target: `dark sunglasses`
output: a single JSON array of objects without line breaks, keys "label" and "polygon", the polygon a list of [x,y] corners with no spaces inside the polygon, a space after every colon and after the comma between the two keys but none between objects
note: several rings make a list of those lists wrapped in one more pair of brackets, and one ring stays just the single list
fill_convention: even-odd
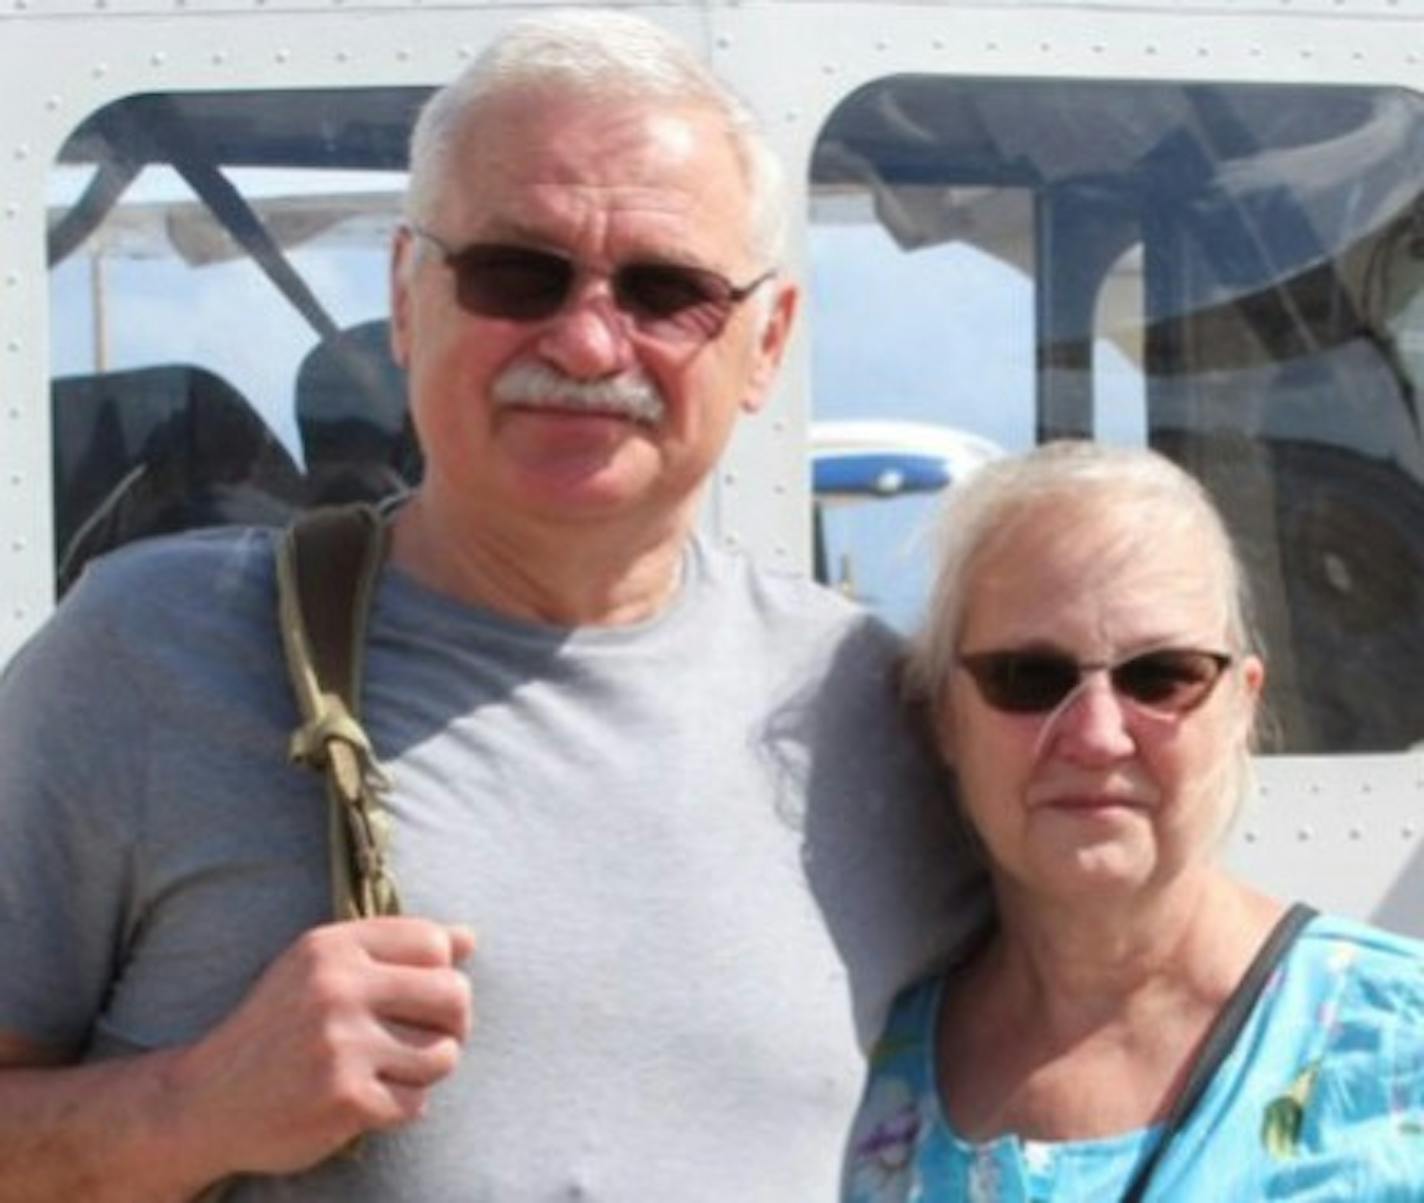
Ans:
[{"label": "dark sunglasses", "polygon": [[[454,276],[456,301],[464,310],[475,315],[512,321],[535,322],[554,317],[566,305],[582,267],[558,253],[515,244],[477,242],[456,250],[421,227],[411,226],[412,232],[437,247]],[[737,286],[715,271],[684,264],[660,262],[633,262],[619,265],[610,275],[614,303],[644,333],[671,341],[702,344],[719,336],[735,307],[776,274],[773,268],[744,286]]]},{"label": "dark sunglasses", "polygon": [[1166,648],[1135,654],[1114,663],[1082,663],[1065,654],[1051,651],[990,651],[960,655],[958,661],[972,677],[984,701],[993,708],[1014,714],[1039,714],[1053,710],[1078,687],[1085,674],[1105,670],[1116,693],[1150,711],[1170,715],[1184,714],[1203,704],[1233,659],[1224,653],[1190,649]]}]

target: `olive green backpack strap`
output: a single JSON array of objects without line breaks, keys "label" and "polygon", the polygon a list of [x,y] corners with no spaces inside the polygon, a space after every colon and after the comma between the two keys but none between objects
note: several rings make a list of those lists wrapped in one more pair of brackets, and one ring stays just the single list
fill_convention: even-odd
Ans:
[{"label": "olive green backpack strap", "polygon": [[312,510],[294,520],[285,532],[277,556],[279,618],[288,671],[302,720],[290,739],[291,760],[325,775],[328,798],[333,914],[339,920],[399,913],[399,903],[389,866],[389,821],[381,798],[390,786],[359,720],[360,687],[367,620],[377,578],[386,553],[389,523],[376,507],[358,504]]},{"label": "olive green backpack strap", "polygon": [[[302,719],[290,740],[290,759],[324,775],[326,784],[333,915],[339,920],[399,913],[399,903],[388,865],[389,825],[381,798],[390,785],[359,722],[360,687],[366,626],[375,585],[386,551],[389,529],[383,513],[368,504],[316,509],[299,516],[285,531],[277,551],[278,614],[287,667]],[[226,1178],[209,1186],[193,1203],[221,1203],[237,1181]]]}]

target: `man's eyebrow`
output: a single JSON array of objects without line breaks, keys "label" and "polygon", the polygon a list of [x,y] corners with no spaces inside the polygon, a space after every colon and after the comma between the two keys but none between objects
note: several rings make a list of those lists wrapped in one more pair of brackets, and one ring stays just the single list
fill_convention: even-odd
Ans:
[{"label": "man's eyebrow", "polygon": [[1010,638],[991,645],[993,651],[1020,654],[1060,656],[1070,659],[1075,659],[1075,654],[1065,646],[1057,642],[1052,637],[1033,636],[1020,639]]},{"label": "man's eyebrow", "polygon": [[496,241],[504,241],[565,253],[556,239],[518,220],[496,216],[482,223],[478,234],[473,237],[464,239],[460,245]]},{"label": "man's eyebrow", "polygon": [[[455,249],[475,243],[506,242],[549,252],[577,261],[582,262],[561,239],[516,218],[494,216],[482,225],[476,236],[462,240]],[[725,269],[683,246],[645,247],[618,258],[614,266],[628,263],[653,264],[694,268],[721,273]]]}]

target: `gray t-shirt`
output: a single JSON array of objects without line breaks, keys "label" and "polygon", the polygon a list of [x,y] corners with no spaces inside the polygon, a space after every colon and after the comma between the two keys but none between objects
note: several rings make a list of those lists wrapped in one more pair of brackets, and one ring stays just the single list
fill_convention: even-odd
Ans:
[{"label": "gray t-shirt", "polygon": [[[797,579],[755,573],[742,558],[693,545],[678,598],[656,619],[633,627],[563,630],[519,622],[436,595],[393,567],[382,574],[369,630],[363,717],[393,781],[394,866],[406,911],[473,926],[480,944],[469,965],[478,1023],[458,1072],[436,1090],[428,1117],[296,1179],[244,1182],[235,1200],[662,1200],[757,1203],[834,1197],[840,1150],[863,1074],[857,1047],[872,1038],[893,993],[978,922],[984,896],[936,812],[942,785],[903,731],[889,682],[893,637],[839,598]],[[304,929],[329,918],[323,783],[287,762],[287,738],[297,719],[280,656],[269,533],[220,531],[153,541],[98,562],[5,673],[0,701],[0,1027],[101,1058],[193,1040],[236,1006],[261,970]]]}]

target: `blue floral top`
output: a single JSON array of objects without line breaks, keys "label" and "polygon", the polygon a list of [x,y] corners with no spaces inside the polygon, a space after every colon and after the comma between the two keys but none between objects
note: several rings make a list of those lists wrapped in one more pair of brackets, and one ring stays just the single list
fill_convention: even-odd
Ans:
[{"label": "blue floral top", "polygon": [[[1321,916],[1305,928],[1261,995],[1239,1039],[1156,1171],[1147,1195],[1148,1203],[1283,1200],[1317,1203],[1421,1203],[1424,1199],[1424,944],[1347,920]],[[872,1054],[869,1079],[851,1136],[843,1176],[843,1203],[1109,1203],[1121,1197],[1134,1168],[1160,1134],[1155,1127],[1105,1139],[1051,1143],[1006,1136],[975,1145],[957,1136],[942,1108],[935,1082],[935,1030],[943,977],[923,981],[902,993]]]}]

